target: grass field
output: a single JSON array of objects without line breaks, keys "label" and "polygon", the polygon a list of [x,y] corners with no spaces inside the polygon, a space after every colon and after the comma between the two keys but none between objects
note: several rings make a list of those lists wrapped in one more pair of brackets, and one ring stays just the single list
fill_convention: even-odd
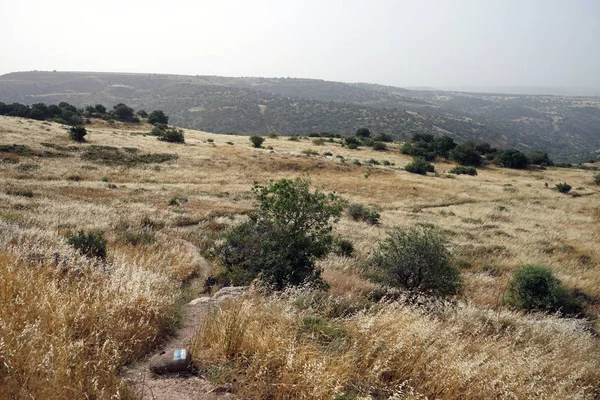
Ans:
[{"label": "grass field", "polygon": [[[146,134],[151,126],[95,123],[88,127],[87,143],[70,142],[64,125],[0,116],[0,260],[0,398],[128,398],[128,391],[119,379],[119,367],[142,356],[173,329],[184,289],[189,279],[206,276],[187,251],[186,240],[208,254],[219,234],[242,219],[253,208],[252,183],[303,176],[325,191],[334,191],[346,200],[379,208],[382,224],[374,226],[344,217],[335,226],[335,234],[352,241],[357,252],[350,258],[331,255],[320,262],[331,288],[328,295],[299,290],[268,298],[252,295],[214,311],[199,328],[193,356],[204,365],[202,372],[218,383],[236,380],[235,389],[244,398],[470,398],[598,398],[600,394],[600,343],[598,338],[600,306],[600,187],[594,184],[592,172],[577,169],[513,170],[485,166],[476,177],[447,175],[453,164],[435,163],[437,176],[413,175],[400,169],[411,160],[391,144],[388,151],[350,150],[337,143],[313,144],[311,140],[266,139],[262,149],[254,149],[247,138],[186,130],[186,145],[163,143]],[[433,224],[448,234],[464,283],[460,296],[425,307],[408,301],[372,304],[365,296],[377,286],[364,277],[362,265],[390,227]],[[577,289],[587,318],[573,319],[512,311],[503,303],[503,295],[512,272],[523,264],[546,264],[569,289]],[[66,242],[67,232],[101,230],[109,241],[106,264],[81,257]],[[569,182],[577,196],[563,195],[552,188],[558,182]],[[389,166],[367,165],[371,159],[393,163]],[[230,325],[239,331],[232,342],[232,333],[221,328]],[[320,155],[305,155],[305,150],[316,150]]]}]

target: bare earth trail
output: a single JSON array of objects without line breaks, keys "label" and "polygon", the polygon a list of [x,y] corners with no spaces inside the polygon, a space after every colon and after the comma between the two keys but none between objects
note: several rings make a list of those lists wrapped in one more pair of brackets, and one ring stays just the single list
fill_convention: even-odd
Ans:
[{"label": "bare earth trail", "polygon": [[[150,354],[135,364],[123,368],[121,376],[127,381],[138,399],[143,400],[209,400],[233,398],[230,393],[215,393],[215,386],[205,379],[190,373],[182,374],[170,374],[159,376],[152,373],[149,368],[149,360],[154,354],[179,348],[188,347],[207,307],[207,303],[198,303],[196,304],[187,304],[184,309],[181,326],[175,332],[173,336]],[[193,257],[194,263],[198,265],[201,271],[208,271],[210,265],[193,244],[184,240],[180,240]],[[198,285],[202,278],[197,278],[188,285]]]}]

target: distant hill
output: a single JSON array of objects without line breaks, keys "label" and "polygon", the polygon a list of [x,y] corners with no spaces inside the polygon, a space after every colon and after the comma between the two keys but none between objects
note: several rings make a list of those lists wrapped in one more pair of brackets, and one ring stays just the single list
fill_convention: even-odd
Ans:
[{"label": "distant hill", "polygon": [[415,131],[451,135],[457,139],[487,141],[498,147],[516,147],[525,151],[538,149],[549,152],[557,161],[584,161],[595,157],[594,149],[600,149],[600,97],[537,96],[470,93],[405,89],[374,84],[333,82],[312,79],[232,77],[80,72],[32,72],[7,73],[0,77],[0,101],[30,104],[38,102],[51,103],[66,101],[78,106],[100,103],[109,106],[123,102],[139,110],[163,109],[170,116],[172,124],[219,133],[244,134],[265,134],[273,132],[284,135],[329,132],[347,135],[362,127],[389,134],[399,140],[408,139]]}]

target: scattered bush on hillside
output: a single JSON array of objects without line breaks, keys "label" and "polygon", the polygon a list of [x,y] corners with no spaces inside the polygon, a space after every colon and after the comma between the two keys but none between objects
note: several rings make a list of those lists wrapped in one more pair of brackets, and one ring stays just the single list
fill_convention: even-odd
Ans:
[{"label": "scattered bush on hillside", "polygon": [[137,110],[137,115],[143,118],[147,118],[149,114],[144,110],[139,110],[138,112]]},{"label": "scattered bush on hillside", "polygon": [[311,149],[306,149],[302,150],[302,152],[303,154],[311,156],[315,156],[319,155],[319,152],[315,150]]},{"label": "scattered bush on hillside", "polygon": [[371,257],[370,263],[382,276],[385,283],[393,287],[399,287],[404,289],[438,295],[447,295],[456,294],[460,287],[460,271],[451,264],[451,254],[448,249],[448,242],[445,236],[435,228],[422,226],[417,226],[409,228],[397,228],[391,231],[383,242],[381,242]]},{"label": "scattered bush on hillside", "polygon": [[261,147],[265,140],[263,137],[255,135],[249,137],[250,142],[252,143],[255,148],[259,148]]},{"label": "scattered bush on hillside", "polygon": [[482,160],[481,155],[476,148],[475,143],[468,141],[457,145],[454,149],[449,152],[449,158],[454,161],[455,161],[461,165],[468,166],[478,166],[482,164]]},{"label": "scattered bush on hillside", "polygon": [[82,254],[91,258],[98,258],[102,260],[106,259],[107,247],[107,242],[102,233],[98,232],[85,232],[81,230],[76,234],[70,232],[67,236],[67,243],[72,246]]},{"label": "scattered bush on hillside", "polygon": [[389,135],[384,133],[379,133],[379,134],[373,137],[373,140],[377,142],[391,143],[393,140],[392,136]]},{"label": "scattered bush on hillside", "polygon": [[552,272],[548,267],[541,265],[525,265],[514,273],[507,290],[505,296],[507,303],[516,307],[528,310],[532,310],[554,312],[558,311],[567,314],[571,314],[579,312],[580,308],[573,297],[561,283],[559,279],[554,276]]},{"label": "scattered bush on hillside", "polygon": [[555,185],[556,190],[560,192],[561,193],[568,193],[572,188],[572,186],[566,183],[559,183]]},{"label": "scattered bush on hillside", "polygon": [[462,174],[474,176],[477,176],[477,171],[474,167],[462,166],[457,166],[455,167],[449,171],[449,173],[458,175]]},{"label": "scattered bush on hillside", "polygon": [[104,105],[100,104],[96,104],[95,107],[96,112],[100,114],[106,114],[107,109],[106,108]]},{"label": "scattered bush on hillside", "polygon": [[319,139],[315,139],[311,142],[315,145],[324,145],[325,143],[325,139],[321,138],[317,138]]},{"label": "scattered bush on hillside", "polygon": [[87,131],[85,127],[81,126],[74,126],[70,128],[69,133],[70,138],[75,141],[80,142],[84,142],[85,140],[85,136],[87,135]]},{"label": "scattered bush on hillside", "polygon": [[344,257],[351,257],[355,249],[351,241],[341,238],[336,238],[334,241],[334,247],[335,245],[334,251],[336,255]]},{"label": "scattered bush on hillside", "polygon": [[529,163],[529,159],[521,152],[515,149],[507,149],[509,150],[500,151],[495,159],[498,163],[504,167],[508,168],[517,169],[522,169],[526,168]]},{"label": "scattered bush on hillside", "polygon": [[404,168],[407,172],[418,174],[425,175],[429,172],[435,172],[435,167],[424,159],[420,157],[414,157],[412,162],[406,165]]},{"label": "scattered bush on hillside", "polygon": [[383,142],[374,142],[372,146],[373,150],[378,151],[386,151],[387,149],[387,145]]},{"label": "scattered bush on hillside", "polygon": [[158,136],[158,140],[166,142],[175,143],[185,143],[185,138],[183,129],[177,129],[173,127],[165,130]]},{"label": "scattered bush on hillside", "polygon": [[448,158],[450,151],[456,147],[456,144],[452,138],[448,136],[441,136],[435,137],[431,134],[418,133],[413,135],[410,141],[404,143],[400,150],[401,154],[406,154],[415,157],[420,157],[428,161],[434,160],[437,156],[445,158]]},{"label": "scattered bush on hillside", "polygon": [[554,164],[552,160],[549,157],[548,153],[541,152],[536,150],[537,151],[532,151],[528,153],[528,157],[531,163],[531,164],[543,166],[553,166]]},{"label": "scattered bush on hillside", "polygon": [[598,173],[594,175],[594,181],[596,185],[600,185],[600,173]]},{"label": "scattered bush on hillside", "polygon": [[114,106],[111,112],[111,116],[115,119],[124,122],[139,122],[139,118],[138,120],[137,117],[134,117],[134,110],[130,107],[123,103],[120,103]]},{"label": "scattered bush on hillside", "polygon": [[371,136],[371,132],[366,128],[360,128],[355,132],[355,136],[359,138],[368,138]]},{"label": "scattered bush on hillside", "polygon": [[156,124],[168,124],[169,118],[170,117],[166,116],[162,110],[153,110],[148,116],[148,123],[155,125]]},{"label": "scattered bush on hillside", "polygon": [[316,259],[320,258],[328,252],[333,242],[331,220],[338,218],[342,210],[342,202],[334,193],[322,194],[319,190],[311,191],[309,181],[298,178],[294,180],[283,179],[265,186],[256,184],[253,189],[258,205],[257,210],[251,213],[249,221],[235,227],[224,235],[224,243],[215,250],[225,270],[217,277],[233,285],[246,284],[257,277],[272,289],[280,290],[288,286],[295,286],[307,282],[322,284],[321,271],[315,264]]},{"label": "scattered bush on hillside", "polygon": [[372,225],[377,225],[380,221],[380,214],[375,210],[371,208],[365,206],[359,203],[353,203],[348,206],[348,214],[352,219],[357,221],[360,220],[364,221]]},{"label": "scattered bush on hillside", "polygon": [[351,136],[349,137],[344,138],[344,144],[347,148],[352,149],[357,149],[361,143],[359,139],[355,137]]}]

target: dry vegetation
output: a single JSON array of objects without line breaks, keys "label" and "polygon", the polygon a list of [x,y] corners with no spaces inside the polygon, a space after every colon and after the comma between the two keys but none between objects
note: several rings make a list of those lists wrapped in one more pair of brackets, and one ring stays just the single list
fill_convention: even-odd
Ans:
[{"label": "dry vegetation", "polygon": [[[600,352],[597,317],[600,312],[600,206],[592,172],[570,169],[516,171],[492,167],[481,169],[477,177],[447,175],[453,164],[435,163],[439,176],[419,176],[400,170],[410,160],[391,145],[389,151],[348,150],[333,142],[317,146],[308,140],[267,139],[263,145],[274,149],[254,149],[248,138],[186,131],[186,145],[164,143],[140,133],[150,131],[149,126],[92,125],[83,145],[69,141],[66,129],[60,125],[0,116],[0,145],[25,144],[30,153],[0,152],[0,398],[116,398],[129,396],[117,377],[120,367],[150,350],[171,329],[186,281],[203,274],[186,248],[188,241],[208,252],[220,232],[243,218],[243,214],[253,207],[251,184],[280,178],[309,177],[314,185],[337,193],[349,201],[379,207],[382,225],[374,226],[344,217],[335,227],[336,234],[354,242],[354,258],[331,256],[321,262],[331,288],[328,295],[306,289],[267,299],[254,295],[214,310],[199,329],[193,355],[203,365],[202,372],[215,381],[233,381],[241,396],[255,398],[425,398],[597,398],[600,394]],[[402,300],[386,304],[369,302],[365,296],[377,286],[363,277],[362,264],[390,227],[432,223],[449,234],[464,280],[463,292],[447,304]],[[544,315],[528,315],[509,310],[501,299],[512,271],[526,263],[547,264],[567,286],[580,292],[588,319],[570,319]],[[82,229],[104,231],[109,243],[106,264],[83,258],[66,244],[65,234]],[[121,155],[177,154],[177,158],[162,162],[108,164],[85,160],[84,153],[99,150],[93,146],[117,146]],[[580,196],[563,195],[552,189],[557,182],[568,182]],[[391,161],[395,166],[365,166],[366,160]],[[303,155],[305,149],[334,153],[328,157]]]}]

